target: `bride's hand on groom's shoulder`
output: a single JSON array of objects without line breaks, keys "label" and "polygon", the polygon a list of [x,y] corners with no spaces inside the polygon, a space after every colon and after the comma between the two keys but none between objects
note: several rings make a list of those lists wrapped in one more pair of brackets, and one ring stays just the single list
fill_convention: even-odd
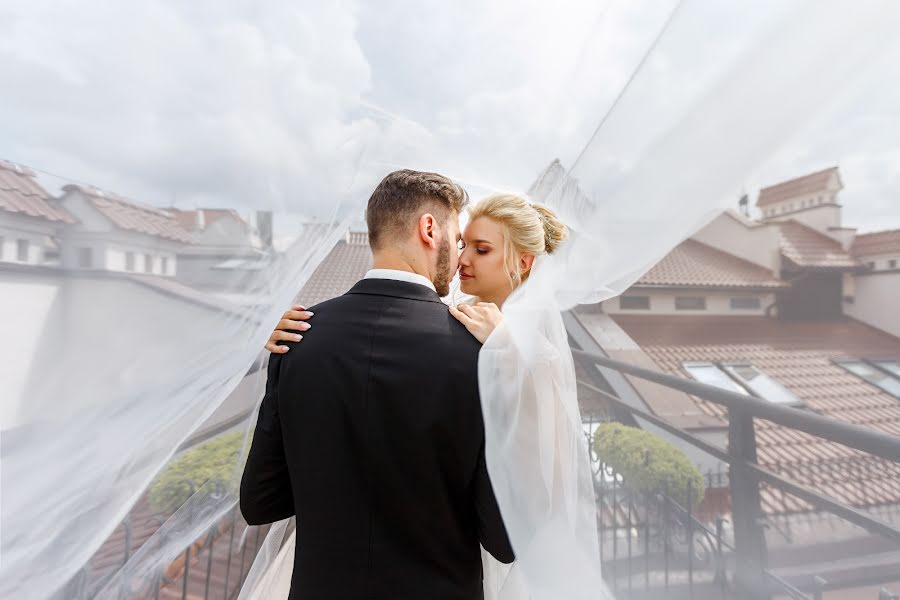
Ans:
[{"label": "bride's hand on groom's shoulder", "polygon": [[503,315],[495,303],[479,302],[473,305],[461,304],[457,307],[450,306],[450,313],[464,325],[471,334],[483,344],[503,320]]},{"label": "bride's hand on groom's shoulder", "polygon": [[267,341],[265,349],[273,353],[283,354],[289,350],[289,346],[278,344],[282,341],[291,341],[298,342],[302,340],[303,336],[299,333],[295,333],[309,330],[311,326],[307,321],[313,316],[312,312],[307,311],[305,307],[301,305],[295,305],[285,312]]}]

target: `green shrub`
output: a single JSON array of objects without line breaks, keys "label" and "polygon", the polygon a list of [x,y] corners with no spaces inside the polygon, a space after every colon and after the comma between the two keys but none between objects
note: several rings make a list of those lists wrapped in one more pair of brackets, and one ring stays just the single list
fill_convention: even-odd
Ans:
[{"label": "green shrub", "polygon": [[[235,475],[239,466],[238,461],[244,441],[244,432],[238,431],[221,435],[185,452],[164,468],[150,488],[149,497],[150,506],[154,511],[170,514],[187,501],[191,494],[210,482],[222,481],[226,491],[236,492]],[[197,487],[192,491],[191,482]]]},{"label": "green shrub", "polygon": [[616,423],[605,423],[596,430],[593,441],[595,450],[600,459],[624,478],[625,485],[639,492],[659,493],[667,488],[669,496],[682,506],[687,507],[688,499],[688,481],[691,485],[691,494],[695,508],[702,500],[705,492],[704,479],[699,470],[681,450],[656,436],[640,429]]}]

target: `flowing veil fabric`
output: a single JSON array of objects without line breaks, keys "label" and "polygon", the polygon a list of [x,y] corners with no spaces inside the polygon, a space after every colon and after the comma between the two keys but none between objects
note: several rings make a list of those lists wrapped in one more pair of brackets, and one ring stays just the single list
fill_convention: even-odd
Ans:
[{"label": "flowing veil fabric", "polygon": [[[16,94],[0,97],[3,139],[27,135],[28,124],[90,122],[93,131],[47,137],[74,179],[105,172],[87,163],[108,164],[105,181],[142,191],[154,174],[165,173],[176,188],[197,173],[216,173],[216,186],[194,190],[198,203],[227,197],[231,207],[275,212],[291,229],[290,240],[209,269],[226,282],[217,289],[182,262],[177,278],[161,269],[136,275],[124,268],[126,234],[141,235],[139,250],[158,266],[162,256],[202,255],[207,234],[179,230],[174,209],[145,206],[81,187],[45,201],[72,214],[46,247],[60,249],[58,262],[0,270],[2,321],[0,597],[92,597],[151,594],[198,541],[225,530],[254,419],[229,405],[240,394],[262,398],[255,362],[273,323],[357,218],[368,194],[387,171],[404,167],[442,172],[463,182],[475,201],[490,190],[518,191],[555,208],[573,232],[556,254],[539,259],[532,277],[504,305],[505,323],[485,344],[479,364],[489,469],[518,559],[510,569],[485,559],[488,595],[494,598],[595,598],[603,595],[587,449],[578,411],[573,365],[560,312],[617,295],[730,201],[789,146],[795,154],[824,128],[865,144],[866,132],[836,121],[847,107],[895,80],[900,4],[889,0],[763,1],[740,7],[700,2],[539,3],[524,9],[517,3],[460,3],[433,18],[444,27],[394,31],[408,9],[304,2],[190,4],[164,1],[126,8],[90,0],[74,3],[15,0],[0,10],[0,56]],[[273,525],[240,591],[242,598],[280,597],[289,578],[292,529],[288,522]],[[233,451],[212,475],[166,488],[202,435],[237,434]],[[153,530],[102,574],[91,559],[130,518],[151,503]],[[420,79],[434,86],[433,97],[381,106],[370,99]],[[86,245],[109,254],[109,263],[88,270],[75,259]],[[93,10],[112,26],[87,40]],[[102,157],[79,145],[95,139],[112,139]],[[151,149],[134,159],[120,134]],[[315,219],[286,219],[303,208],[321,208]],[[555,163],[527,188],[536,174],[558,154],[569,169]],[[437,35],[455,49],[433,56]],[[4,169],[27,184],[37,182],[23,170]],[[248,530],[231,525],[230,533],[243,545]],[[20,145],[23,152],[46,141],[36,135]],[[183,91],[203,92],[191,105]]]}]

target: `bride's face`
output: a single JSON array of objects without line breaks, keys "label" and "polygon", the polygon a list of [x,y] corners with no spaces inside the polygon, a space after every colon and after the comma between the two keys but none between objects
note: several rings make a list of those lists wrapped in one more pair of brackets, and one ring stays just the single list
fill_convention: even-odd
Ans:
[{"label": "bride's face", "polygon": [[510,289],[510,279],[504,259],[504,233],[500,224],[486,217],[480,217],[470,222],[463,232],[460,246],[459,267],[460,288],[463,293],[482,298],[495,298],[502,294],[508,294]]}]

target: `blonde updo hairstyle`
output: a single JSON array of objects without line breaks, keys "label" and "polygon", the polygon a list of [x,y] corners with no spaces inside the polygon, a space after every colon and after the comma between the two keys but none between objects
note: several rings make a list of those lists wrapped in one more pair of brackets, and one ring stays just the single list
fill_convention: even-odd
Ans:
[{"label": "blonde updo hairstyle", "polygon": [[568,236],[568,229],[551,209],[541,204],[528,202],[525,198],[514,194],[497,194],[487,197],[469,209],[470,222],[482,217],[490,219],[501,225],[504,232],[504,255],[507,272],[512,289],[527,280],[530,272],[523,273],[520,280],[516,280],[512,275],[518,272],[517,266],[522,254],[530,254],[536,257],[545,254],[552,254]]}]

